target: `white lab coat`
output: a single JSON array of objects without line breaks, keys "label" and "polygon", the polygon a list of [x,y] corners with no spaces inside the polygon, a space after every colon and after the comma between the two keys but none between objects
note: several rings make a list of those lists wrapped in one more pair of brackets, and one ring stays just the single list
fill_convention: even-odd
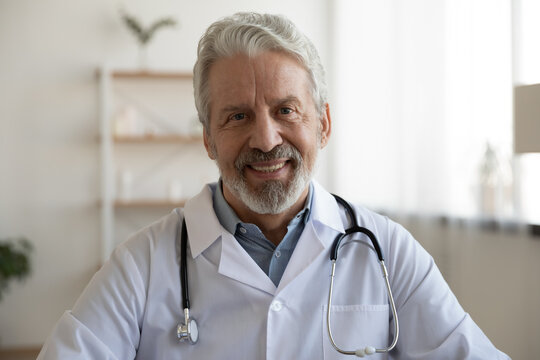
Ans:
[{"label": "white lab coat", "polygon": [[[178,260],[182,209],[176,209],[169,215],[139,232],[116,249],[111,258],[94,277],[72,310],[62,316],[37,359],[348,359],[331,348],[326,329],[326,307],[331,266],[329,254],[334,237],[348,225],[344,209],[339,207],[333,197],[315,182],[312,212],[289,263],[277,288],[234,238],[220,224],[213,211],[211,190],[208,186],[186,204],[184,212],[188,229],[190,253],[188,257],[191,314],[198,322],[200,336],[198,344],[179,343],[176,337],[176,325],[183,320]],[[370,359],[507,359],[506,355],[497,350],[458,303],[429,255],[402,227],[385,218],[360,207],[355,207],[359,224],[372,230],[379,240],[384,251],[400,321],[400,335],[396,350],[389,354],[374,354]],[[343,348],[354,349],[368,345],[385,348],[392,339],[391,315],[384,283],[376,255],[365,242],[342,246],[338,261],[332,309],[332,328],[337,343]]]}]

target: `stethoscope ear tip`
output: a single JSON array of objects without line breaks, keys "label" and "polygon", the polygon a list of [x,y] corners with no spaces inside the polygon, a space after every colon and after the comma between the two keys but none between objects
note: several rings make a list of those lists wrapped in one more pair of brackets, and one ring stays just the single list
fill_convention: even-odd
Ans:
[{"label": "stethoscope ear tip", "polygon": [[358,357],[363,357],[367,355],[371,355],[375,353],[376,351],[376,349],[374,347],[370,346],[366,346],[365,348],[356,350],[354,354]]}]

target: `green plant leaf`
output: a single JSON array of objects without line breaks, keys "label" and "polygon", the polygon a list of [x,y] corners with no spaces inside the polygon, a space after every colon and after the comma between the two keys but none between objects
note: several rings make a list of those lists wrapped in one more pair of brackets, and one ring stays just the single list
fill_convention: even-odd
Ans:
[{"label": "green plant leaf", "polygon": [[21,280],[29,275],[31,271],[30,254],[33,249],[32,244],[26,239],[20,238],[16,240],[6,239],[0,239],[0,300],[9,283],[13,279]]},{"label": "green plant leaf", "polygon": [[141,45],[145,45],[151,40],[155,33],[158,29],[170,26],[176,25],[176,20],[170,17],[167,17],[156,20],[152,25],[145,29],[139,20],[133,16],[126,13],[122,13],[122,18],[128,29],[133,33],[137,40]]}]

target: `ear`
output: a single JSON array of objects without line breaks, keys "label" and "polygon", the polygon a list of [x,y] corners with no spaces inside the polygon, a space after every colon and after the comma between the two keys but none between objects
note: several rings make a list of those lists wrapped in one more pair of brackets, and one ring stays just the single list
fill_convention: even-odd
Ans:
[{"label": "ear", "polygon": [[321,135],[320,133],[321,139],[321,143],[320,145],[321,149],[325,147],[328,144],[331,133],[331,118],[329,105],[327,102],[325,105],[325,112],[322,114],[321,119],[321,128],[320,126]]},{"label": "ear", "polygon": [[209,135],[206,129],[206,127],[204,127],[203,130],[203,137],[204,145],[206,149],[208,155],[210,159],[215,160],[216,160],[215,154],[212,148],[211,141],[209,137]]}]

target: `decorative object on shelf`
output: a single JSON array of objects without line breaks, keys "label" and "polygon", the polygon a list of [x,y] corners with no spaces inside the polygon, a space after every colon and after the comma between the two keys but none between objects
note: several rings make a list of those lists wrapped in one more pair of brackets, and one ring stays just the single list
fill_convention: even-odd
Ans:
[{"label": "decorative object on shelf", "polygon": [[491,144],[487,143],[480,167],[480,182],[481,186],[480,191],[480,210],[482,215],[493,216],[496,214],[496,198],[497,186],[499,179],[499,163],[495,152]]},{"label": "decorative object on shelf", "polygon": [[130,106],[124,106],[116,115],[114,121],[114,136],[140,136],[144,134],[142,122],[140,116],[138,112],[134,107]]},{"label": "decorative object on shelf", "polygon": [[180,202],[182,199],[182,184],[180,180],[178,179],[172,179],[169,184],[169,200],[172,202]]},{"label": "decorative object on shelf", "polygon": [[9,282],[14,279],[22,280],[30,274],[31,270],[30,254],[33,248],[30,242],[24,238],[20,238],[15,240],[11,239],[0,239],[0,300],[7,289]]},{"label": "decorative object on shelf", "polygon": [[124,201],[127,201],[132,200],[133,194],[132,196],[133,188],[133,175],[131,171],[130,171],[125,170],[120,173],[120,185],[119,198]]},{"label": "decorative object on shelf", "polygon": [[137,18],[123,11],[121,15],[124,22],[127,27],[137,39],[139,46],[139,66],[143,69],[147,67],[147,46],[150,42],[157,31],[158,30],[163,28],[175,26],[177,22],[173,17],[164,17],[156,20],[149,26],[145,28]]},{"label": "decorative object on shelf", "polygon": [[479,169],[479,207],[480,215],[484,217],[492,218],[512,213],[512,173],[509,161],[502,156],[495,146],[487,142],[485,148],[481,161]]}]

